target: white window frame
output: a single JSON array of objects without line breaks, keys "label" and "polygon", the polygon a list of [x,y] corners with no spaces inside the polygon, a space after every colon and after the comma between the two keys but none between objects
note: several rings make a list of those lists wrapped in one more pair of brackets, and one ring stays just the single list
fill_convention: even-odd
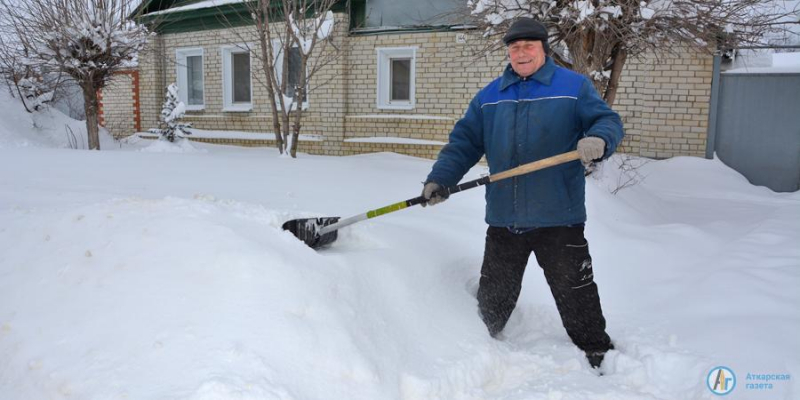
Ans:
[{"label": "white window frame", "polygon": [[[196,111],[204,109],[206,103],[205,98],[206,94],[205,85],[205,60],[203,48],[180,48],[176,50],[176,79],[179,90],[179,98],[184,104],[187,111]],[[201,77],[203,88],[203,97],[202,104],[198,105],[189,105],[188,98],[188,81],[187,58],[191,56],[200,56],[203,70],[203,73]]]},{"label": "white window frame", "polygon": [[252,111],[253,107],[254,94],[253,89],[253,56],[250,54],[250,103],[233,103],[232,86],[233,85],[232,78],[233,71],[232,66],[232,55],[240,53],[250,53],[248,50],[249,46],[245,45],[229,45],[221,47],[223,88],[223,106],[222,111],[227,112],[248,112]]},{"label": "white window frame", "polygon": [[[282,52],[283,49],[281,40],[277,39],[272,39],[273,54],[275,57],[275,61],[274,61],[276,77],[279,86],[281,84],[283,61],[284,56]],[[303,103],[301,109],[306,111],[309,107],[309,101],[310,95],[308,86],[306,89],[306,95]],[[293,102],[290,111],[293,111],[297,109],[297,103]],[[276,103],[278,110],[281,110],[280,102],[276,97]],[[295,45],[294,47],[299,47]],[[306,72],[308,72],[308,68]]]},{"label": "white window frame", "polygon": [[[416,54],[418,47],[396,47],[392,48],[377,48],[377,109],[411,110],[415,108],[415,96]],[[391,83],[390,68],[390,61],[397,58],[410,58],[409,101],[392,101],[390,98],[390,87]]]}]

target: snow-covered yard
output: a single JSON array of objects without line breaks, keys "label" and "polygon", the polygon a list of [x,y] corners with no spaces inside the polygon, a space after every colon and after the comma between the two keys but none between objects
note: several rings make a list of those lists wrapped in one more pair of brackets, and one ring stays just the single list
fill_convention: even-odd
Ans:
[{"label": "snow-covered yard", "polygon": [[[344,228],[333,247],[316,252],[279,228],[286,219],[310,216],[349,216],[417,195],[432,162],[388,153],[337,158],[302,155],[296,160],[279,158],[273,149],[250,149],[194,144],[202,152],[141,152],[150,142],[107,146],[100,153],[56,148],[57,140],[20,139],[51,127],[59,138],[62,122],[31,128],[29,117],[16,113],[6,100],[0,133],[0,399],[588,399],[714,399],[705,379],[713,367],[726,366],[735,372],[738,382],[729,399],[792,399],[800,396],[800,204],[800,193],[780,194],[753,185],[715,159],[682,158],[646,163],[637,170],[647,179],[613,195],[620,174],[613,159],[587,185],[589,219],[587,231],[603,306],[617,350],[609,353],[602,378],[596,374],[566,336],[542,274],[531,259],[521,299],[501,342],[490,338],[478,315],[474,294],[481,263],[485,228],[483,190],[467,191],[436,207],[414,208]],[[770,381],[772,389],[747,388],[766,380],[748,380],[748,374],[789,374],[789,381]],[[466,178],[474,179],[486,170],[476,166]]]}]

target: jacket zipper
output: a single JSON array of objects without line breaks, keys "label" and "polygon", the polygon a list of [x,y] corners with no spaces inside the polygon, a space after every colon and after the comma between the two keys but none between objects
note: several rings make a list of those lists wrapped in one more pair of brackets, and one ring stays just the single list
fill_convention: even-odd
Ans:
[{"label": "jacket zipper", "polygon": [[[517,109],[515,113],[515,120],[513,133],[514,137],[512,139],[513,153],[514,155],[512,168],[519,165],[519,145],[518,141],[519,129],[519,124],[525,120],[520,118],[520,104],[517,102]],[[517,224],[517,216],[519,215],[518,202],[518,188],[519,182],[518,177],[513,177],[513,213],[512,217],[515,228]],[[520,84],[520,91],[524,90],[524,84]]]}]

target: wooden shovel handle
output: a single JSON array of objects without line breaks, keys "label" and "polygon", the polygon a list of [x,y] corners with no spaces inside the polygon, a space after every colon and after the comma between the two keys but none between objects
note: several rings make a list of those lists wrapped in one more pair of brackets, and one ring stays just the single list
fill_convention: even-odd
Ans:
[{"label": "wooden shovel handle", "polygon": [[512,169],[495,174],[489,176],[490,182],[494,182],[512,177],[517,176],[539,170],[579,159],[580,157],[577,150],[569,152],[522,165]]}]

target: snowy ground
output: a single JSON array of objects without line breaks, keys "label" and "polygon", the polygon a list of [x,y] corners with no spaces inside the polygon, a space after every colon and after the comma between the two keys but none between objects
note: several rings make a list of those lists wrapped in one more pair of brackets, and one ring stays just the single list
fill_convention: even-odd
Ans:
[{"label": "snowy ground", "polygon": [[[310,216],[348,216],[417,195],[432,162],[388,153],[338,158],[302,155],[296,160],[277,157],[273,149],[249,149],[193,144],[199,151],[167,152],[146,142],[110,145],[101,153],[57,148],[58,142],[22,139],[38,132],[22,114],[0,125],[0,399],[548,399],[676,400],[716,398],[705,385],[709,371],[720,364],[735,371],[738,382],[729,399],[795,399],[800,397],[800,291],[800,193],[778,194],[754,185],[716,160],[681,158],[647,163],[637,170],[647,179],[612,195],[620,175],[612,160],[587,185],[589,219],[587,233],[609,331],[619,351],[610,352],[601,377],[591,370],[580,352],[568,341],[540,271],[532,259],[519,304],[501,342],[490,338],[478,316],[473,295],[481,261],[484,232],[482,189],[461,193],[440,206],[409,209],[343,229],[332,248],[315,252],[279,228],[286,219]],[[790,381],[772,382],[773,389],[747,389],[747,374],[790,374]],[[467,178],[486,172],[478,166]]]}]

